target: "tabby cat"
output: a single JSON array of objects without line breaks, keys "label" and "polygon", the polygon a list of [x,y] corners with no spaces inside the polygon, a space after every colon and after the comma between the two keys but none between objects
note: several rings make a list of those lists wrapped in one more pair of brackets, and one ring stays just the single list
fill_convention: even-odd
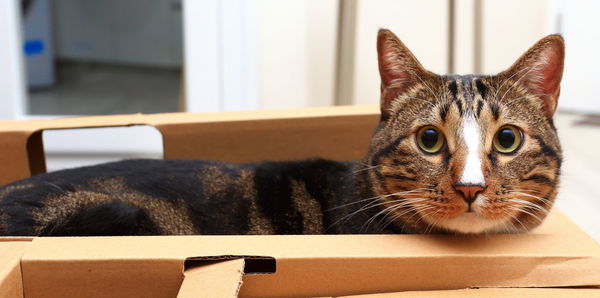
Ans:
[{"label": "tabby cat", "polygon": [[552,118],[559,96],[564,54],[563,38],[556,35],[547,36],[534,45],[507,70],[496,75],[437,75],[424,69],[402,42],[389,30],[380,30],[377,43],[378,58],[381,81],[381,118],[372,138],[368,153],[360,162],[340,162],[318,159],[299,161],[234,164],[194,160],[129,160],[38,175],[0,188],[0,235],[157,235],[218,234],[427,233],[487,233],[528,231],[539,224],[553,204],[558,187],[561,163],[561,150]]}]

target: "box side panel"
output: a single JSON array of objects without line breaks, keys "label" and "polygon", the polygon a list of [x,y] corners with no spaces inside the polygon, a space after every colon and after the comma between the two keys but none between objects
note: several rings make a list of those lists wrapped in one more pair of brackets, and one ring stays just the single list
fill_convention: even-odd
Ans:
[{"label": "box side panel", "polygon": [[16,298],[23,297],[23,292],[21,268],[20,259],[29,243],[25,241],[6,241],[4,242],[0,242],[0,297],[14,297]]},{"label": "box side panel", "polygon": [[356,115],[352,116],[321,117],[294,119],[277,119],[238,121],[233,122],[162,125],[157,126],[163,135],[165,158],[180,158],[218,160],[230,162],[246,162],[266,160],[294,160],[318,157],[337,160],[357,160],[363,157],[366,153],[370,139],[378,119],[378,115]]},{"label": "box side panel", "polygon": [[428,290],[457,289],[475,287],[545,287],[600,286],[600,258],[537,257],[439,257],[441,258],[356,259],[284,260],[278,259],[277,273],[273,275],[244,275],[244,285],[240,293],[243,296],[329,296],[352,295],[367,293]]},{"label": "box side panel", "polygon": [[1,259],[0,258],[0,262],[2,262],[0,270],[0,297],[12,297],[16,298],[23,297],[23,291],[21,271],[20,263],[19,259],[15,259],[8,261]]},{"label": "box side panel", "polygon": [[520,297],[543,298],[560,298],[583,297],[600,297],[600,289],[571,289],[553,288],[549,289],[533,288],[481,288],[479,289],[467,289],[451,290],[429,291],[414,291],[374,294],[370,294],[350,296],[344,296],[342,297],[364,298],[411,297],[429,298],[446,297],[454,297],[458,298],[465,297],[471,297],[476,298],[480,297],[493,298]]},{"label": "box side panel", "polygon": [[121,260],[73,260],[69,261],[35,260],[24,260],[22,262],[24,294],[26,298],[45,297],[104,297],[108,298],[131,297],[170,298],[176,296],[183,280],[183,262],[179,260],[125,259]]},{"label": "box side panel", "polygon": [[0,132],[0,163],[3,167],[0,171],[0,185],[4,185],[15,181],[21,179],[31,176],[30,166],[27,145],[29,136],[29,132]]}]

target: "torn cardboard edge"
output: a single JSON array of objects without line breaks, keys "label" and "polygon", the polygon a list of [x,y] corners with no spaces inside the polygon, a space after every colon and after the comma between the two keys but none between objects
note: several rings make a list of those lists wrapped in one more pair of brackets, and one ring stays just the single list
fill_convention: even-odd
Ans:
[{"label": "torn cardboard edge", "polygon": [[[42,134],[44,130],[111,127],[142,125],[154,126],[162,134],[164,158],[219,160],[229,162],[248,162],[264,160],[293,160],[318,157],[336,160],[357,160],[363,157],[367,150],[371,135],[379,119],[379,113],[376,106],[347,106],[345,107],[325,107],[289,110],[270,110],[235,112],[189,113],[114,115],[18,121],[0,121],[0,147],[4,151],[0,158],[3,169],[0,173],[0,186],[46,171]],[[345,151],[336,150],[344,145]]]}]

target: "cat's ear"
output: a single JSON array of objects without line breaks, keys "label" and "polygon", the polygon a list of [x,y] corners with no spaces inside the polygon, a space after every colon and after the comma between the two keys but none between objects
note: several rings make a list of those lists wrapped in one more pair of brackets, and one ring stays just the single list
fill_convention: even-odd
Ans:
[{"label": "cat's ear", "polygon": [[380,29],[378,33],[377,46],[379,70],[381,79],[381,90],[382,94],[381,101],[381,108],[383,115],[387,111],[391,103],[396,98],[391,94],[385,94],[391,92],[396,93],[416,82],[417,78],[423,75],[427,72],[411,52],[398,38],[394,33],[386,29]]},{"label": "cat's ear", "polygon": [[504,74],[525,85],[531,93],[535,94],[542,100],[545,113],[547,117],[552,117],[555,111],[560,93],[560,86],[564,65],[564,59],[565,51],[563,38],[558,35],[550,35],[541,39],[519,58]]}]

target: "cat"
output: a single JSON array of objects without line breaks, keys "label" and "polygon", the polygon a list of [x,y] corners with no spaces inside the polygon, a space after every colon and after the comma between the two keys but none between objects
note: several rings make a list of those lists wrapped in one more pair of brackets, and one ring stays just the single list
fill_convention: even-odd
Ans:
[{"label": "cat", "polygon": [[0,188],[0,235],[27,236],[174,235],[207,234],[345,234],[368,233],[449,233],[472,234],[528,231],[540,224],[554,203],[559,183],[562,152],[552,118],[559,98],[564,56],[564,41],[559,35],[550,35],[537,42],[507,70],[495,75],[437,75],[425,69],[402,42],[391,31],[383,29],[378,32],[377,45],[379,69],[381,78],[380,121],[374,132],[367,155],[360,161],[341,162],[319,159],[296,161],[235,164],[195,160],[129,160],[38,175]]}]

